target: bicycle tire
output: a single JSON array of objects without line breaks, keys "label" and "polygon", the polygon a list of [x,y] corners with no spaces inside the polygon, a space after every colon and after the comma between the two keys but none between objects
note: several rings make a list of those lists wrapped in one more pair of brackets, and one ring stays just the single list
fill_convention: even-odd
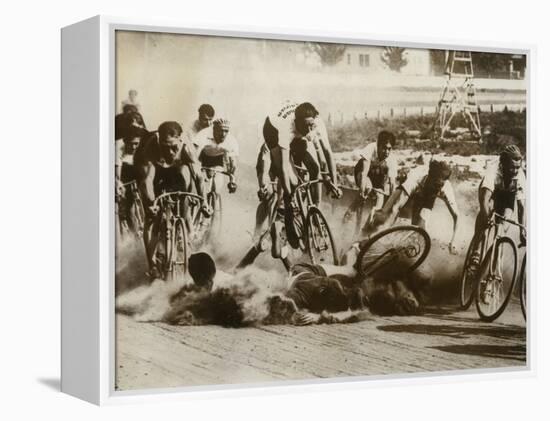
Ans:
[{"label": "bicycle tire", "polygon": [[[476,306],[479,317],[484,321],[491,322],[497,319],[504,311],[511,297],[514,287],[517,275],[517,249],[513,241],[507,237],[499,237],[493,247],[497,247],[497,251],[496,255],[498,255],[498,248],[507,243],[511,248],[513,256],[513,265],[512,278],[505,294],[504,299],[500,301],[495,309],[491,310],[489,309],[485,310],[482,305],[481,294],[486,294],[486,290],[482,291],[481,290],[484,284],[485,272],[491,263],[492,246],[487,252],[481,265],[477,284],[475,297],[476,301]],[[492,295],[500,296],[500,285],[495,287],[494,283],[492,281],[491,288],[498,288],[497,293]]]},{"label": "bicycle tire", "polygon": [[[399,265],[393,265],[391,270],[387,270],[386,276],[391,279],[413,271],[423,263],[429,253],[431,246],[431,241],[427,232],[423,229],[419,227],[411,225],[402,225],[389,228],[378,233],[366,240],[361,245],[361,250],[357,258],[356,269],[360,276],[364,276],[371,275],[379,270],[367,267],[376,264],[385,256],[394,250],[392,249],[386,250],[372,262],[368,260],[367,256],[375,244],[380,243],[382,239],[400,231],[418,234],[424,243],[421,252],[417,252],[413,257],[412,253],[413,251],[409,246],[404,252],[411,262],[406,269],[400,268]],[[393,263],[393,260],[386,262]]]},{"label": "bicycle tire", "polygon": [[476,291],[477,285],[477,274],[471,281],[471,290],[466,291],[467,281],[468,275],[467,271],[468,269],[467,265],[471,257],[474,247],[474,242],[472,238],[465,257],[461,276],[460,295],[460,309],[464,311],[468,309],[471,305],[474,299]]},{"label": "bicycle tire", "polygon": [[[324,261],[317,262],[314,253],[315,251],[319,252],[315,246],[313,237],[315,229],[319,228],[322,236],[329,247],[332,254],[332,264],[337,265],[338,261],[337,251],[335,241],[327,221],[322,212],[316,207],[310,207],[306,218],[305,237],[307,239],[306,244],[307,251],[312,264],[322,263]],[[325,231],[323,232],[322,224],[325,228]]]},{"label": "bicycle tire", "polygon": [[526,265],[527,255],[525,254],[522,261],[520,272],[520,301],[522,313],[526,321],[527,318],[527,286]]},{"label": "bicycle tire", "polygon": [[185,274],[187,271],[188,251],[187,236],[184,219],[178,218],[177,217],[172,228],[171,247],[169,261],[168,279],[173,282],[183,283],[185,279]]}]

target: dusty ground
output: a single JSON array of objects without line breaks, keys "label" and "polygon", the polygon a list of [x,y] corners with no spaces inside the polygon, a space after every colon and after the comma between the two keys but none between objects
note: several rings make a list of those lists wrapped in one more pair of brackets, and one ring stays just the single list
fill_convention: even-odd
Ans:
[{"label": "dusty ground", "polygon": [[[467,312],[459,312],[451,303],[458,295],[458,282],[466,248],[472,232],[472,222],[476,212],[470,204],[474,186],[466,183],[457,187],[457,195],[464,219],[459,238],[460,256],[450,256],[445,247],[451,233],[451,220],[441,202],[434,209],[435,223],[429,233],[441,241],[434,243],[425,265],[431,265],[437,274],[435,286],[441,291],[441,305],[422,316],[408,317],[376,317],[354,324],[299,327],[289,326],[269,326],[233,329],[211,326],[172,326],[157,322],[139,322],[134,318],[117,314],[116,386],[120,390],[213,384],[243,383],[367,375],[518,366],[526,364],[526,328],[518,303],[514,301],[496,322],[486,324],[479,321],[474,307]],[[237,263],[251,244],[256,203],[254,170],[250,167],[241,167],[238,193],[224,198],[224,237],[216,253],[216,260],[221,269],[228,270]],[[142,246],[138,245],[119,253],[117,281],[118,296],[147,283]],[[338,238],[338,249],[345,249],[353,239],[339,223],[347,203],[340,203],[333,212],[325,208],[334,232]],[[265,253],[256,262],[259,268],[284,271],[283,266]]]},{"label": "dusty ground", "polygon": [[513,304],[497,322],[489,324],[479,322],[474,308],[465,313],[439,309],[420,317],[376,317],[356,324],[297,327],[291,326],[266,326],[255,328],[230,329],[214,326],[186,327],[172,326],[161,323],[139,323],[126,316],[117,316],[117,386],[119,390],[215,384],[267,382],[271,381],[386,374],[519,366],[526,366],[526,338],[525,325],[517,302]]}]

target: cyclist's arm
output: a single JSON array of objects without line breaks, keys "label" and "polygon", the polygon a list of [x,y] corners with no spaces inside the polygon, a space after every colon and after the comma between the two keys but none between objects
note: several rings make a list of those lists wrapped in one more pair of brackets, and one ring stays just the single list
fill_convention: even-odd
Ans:
[{"label": "cyclist's arm", "polygon": [[263,145],[260,149],[257,157],[256,168],[256,172],[258,181],[258,185],[260,189],[265,187],[267,184],[267,178],[268,172],[267,159],[266,159],[269,154],[268,148]]},{"label": "cyclist's arm", "polygon": [[492,195],[492,191],[485,187],[481,187],[479,194],[480,210],[480,214],[483,220],[484,221],[488,221],[492,211],[491,201]]},{"label": "cyclist's arm", "polygon": [[366,187],[367,187],[367,181],[369,170],[370,170],[371,160],[364,158],[366,157],[361,157],[358,162],[358,164],[363,163],[363,167],[362,172],[360,179],[360,183],[359,190],[360,188],[360,193],[364,192]]},{"label": "cyclist's arm", "polygon": [[458,226],[459,214],[458,206],[454,197],[454,192],[450,189],[442,198],[448,209],[453,219],[453,231],[450,243],[453,246],[456,235]]},{"label": "cyclist's arm", "polygon": [[523,200],[519,200],[517,201],[518,209],[518,223],[525,227],[525,204]]},{"label": "cyclist's arm", "polygon": [[140,192],[146,203],[146,205],[150,205],[155,199],[154,188],[153,184],[155,176],[155,166],[150,162],[148,162],[138,167],[139,176],[141,180],[139,186]]},{"label": "cyclist's arm", "polygon": [[319,142],[325,159],[330,178],[335,186],[337,183],[337,176],[336,165],[333,154],[331,149],[330,144],[327,139],[321,138]]},{"label": "cyclist's arm", "polygon": [[389,198],[385,205],[384,205],[380,211],[376,213],[374,224],[374,228],[384,225],[389,225],[394,224],[396,220],[400,211],[405,205],[409,199],[408,194],[402,189],[396,189]]},{"label": "cyclist's arm", "polygon": [[234,180],[237,168],[237,157],[232,155],[228,156],[227,157],[227,171],[230,175],[230,177],[232,181]]}]

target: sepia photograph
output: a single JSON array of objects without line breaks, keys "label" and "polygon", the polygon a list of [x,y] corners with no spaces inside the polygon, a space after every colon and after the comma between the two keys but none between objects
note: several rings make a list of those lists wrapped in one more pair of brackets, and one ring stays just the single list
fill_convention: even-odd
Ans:
[{"label": "sepia photograph", "polygon": [[425,373],[527,368],[527,164],[528,61],[524,53],[335,43],[117,30],[115,37],[115,103],[113,109],[115,156],[115,390],[120,391],[198,386],[247,384]]}]

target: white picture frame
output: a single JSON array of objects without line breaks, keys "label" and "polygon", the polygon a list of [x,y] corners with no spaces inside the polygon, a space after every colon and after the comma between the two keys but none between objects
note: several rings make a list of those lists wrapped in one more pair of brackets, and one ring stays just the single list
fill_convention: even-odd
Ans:
[{"label": "white picture frame", "polygon": [[[247,27],[234,25],[208,26],[149,19],[145,20],[97,16],[62,29],[62,331],[62,391],[97,405],[249,395],[373,387],[401,384],[420,384],[495,378],[533,377],[535,369],[531,332],[535,309],[530,307],[527,328],[527,368],[488,369],[406,375],[402,374],[375,376],[215,386],[187,387],[138,391],[115,391],[114,383],[115,361],[114,242],[114,143],[107,140],[113,138],[115,106],[115,30],[129,30],[234,37],[329,42],[356,44],[429,48],[527,54],[527,130],[528,160],[534,152],[530,119],[533,88],[533,61],[536,51],[533,45],[504,45],[482,42],[463,43],[455,40],[390,38],[364,34],[323,32]],[[528,166],[529,193],[533,184],[533,165]],[[536,294],[536,283],[530,282],[529,296]],[[529,247],[535,241],[530,236]],[[529,206],[528,217],[534,210]],[[528,271],[532,267],[529,258]]]}]

